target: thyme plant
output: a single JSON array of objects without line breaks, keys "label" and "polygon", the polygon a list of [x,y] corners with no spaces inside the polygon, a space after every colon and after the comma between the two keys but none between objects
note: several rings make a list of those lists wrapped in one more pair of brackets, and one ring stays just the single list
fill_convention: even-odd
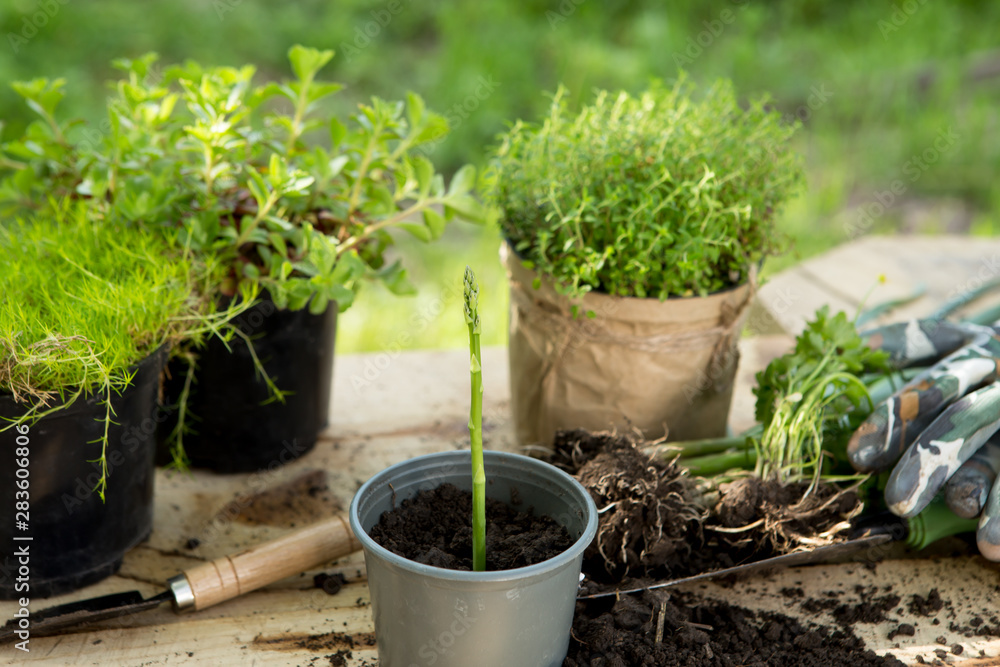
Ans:
[{"label": "thyme plant", "polygon": [[475,275],[467,265],[464,277],[464,307],[465,319],[469,332],[471,380],[471,401],[469,427],[470,432],[473,488],[473,508],[472,525],[473,547],[473,571],[485,571],[485,546],[486,524],[485,510],[486,492],[486,478],[483,457],[482,424],[482,404],[483,396],[481,350],[480,336],[481,332],[481,324],[478,312],[478,298],[479,290]]},{"label": "thyme plant", "polygon": [[663,298],[707,294],[746,282],[751,266],[784,245],[774,223],[779,208],[803,180],[802,170],[788,143],[797,127],[783,124],[779,113],[770,109],[765,97],[741,106],[729,81],[720,81],[698,96],[688,78],[681,76],[671,88],[657,83],[641,94],[598,92],[593,102],[574,113],[567,107],[565,88],[555,92],[548,115],[537,124],[518,121],[501,139],[493,154],[490,195],[499,210],[503,233],[527,264],[552,280],[560,291],[577,297],[593,289],[617,296]]}]

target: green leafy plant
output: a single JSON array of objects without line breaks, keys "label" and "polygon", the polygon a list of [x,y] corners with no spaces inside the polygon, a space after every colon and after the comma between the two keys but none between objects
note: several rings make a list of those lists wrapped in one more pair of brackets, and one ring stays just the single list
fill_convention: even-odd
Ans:
[{"label": "green leafy plant", "polygon": [[[323,111],[325,102],[342,87],[316,79],[334,53],[296,46],[288,52],[294,78],[255,86],[253,67],[204,67],[196,62],[160,69],[155,54],[114,63],[125,75],[113,84],[106,124],[94,129],[57,118],[65,81],[39,79],[13,86],[40,119],[28,126],[23,137],[3,145],[0,168],[7,171],[0,183],[0,212],[12,214],[47,210],[52,200],[83,199],[94,218],[115,226],[140,228],[184,248],[184,256],[211,261],[223,269],[200,291],[224,307],[247,286],[264,288],[277,307],[321,313],[332,303],[346,311],[365,280],[379,280],[396,295],[415,292],[400,261],[387,262],[386,251],[394,242],[390,229],[403,230],[425,243],[439,239],[451,219],[485,223],[488,212],[471,194],[477,178],[471,165],[458,170],[448,186],[420,149],[448,132],[447,120],[428,110],[420,96],[409,94],[404,103],[374,99],[345,122]],[[184,466],[183,435],[190,427],[184,402],[194,374],[191,365],[179,408],[179,423],[171,437],[175,463]],[[258,363],[258,368],[276,400],[284,395]],[[188,343],[174,352],[192,362],[197,358]]]},{"label": "green leafy plant", "polygon": [[278,307],[322,312],[333,301],[344,311],[365,279],[377,279],[398,295],[415,291],[399,261],[388,263],[384,252],[394,241],[390,229],[400,229],[427,243],[440,237],[451,219],[485,222],[488,212],[470,195],[477,178],[471,165],[458,170],[448,187],[419,147],[447,133],[445,117],[427,110],[422,99],[411,92],[404,103],[372,99],[346,123],[323,112],[323,103],[341,86],[317,80],[317,74],[333,58],[333,52],[294,46],[288,52],[294,79],[254,86],[254,67],[204,67],[195,62],[160,70],[155,54],[114,63],[125,75],[114,84],[105,132],[60,122],[56,116],[65,81],[40,79],[14,87],[39,116],[21,139],[4,144],[1,166],[10,171],[0,185],[0,205],[9,212],[39,209],[51,195],[86,199],[96,216],[111,222],[132,224],[176,238],[191,253],[215,256],[229,268],[214,293],[231,297],[243,281],[264,286]]},{"label": "green leafy plant", "polygon": [[797,340],[793,351],[774,360],[756,376],[758,385],[754,390],[757,399],[755,416],[764,428],[756,445],[758,452],[756,471],[761,477],[777,477],[783,481],[818,475],[822,469],[824,434],[833,431],[851,432],[850,416],[867,415],[874,407],[868,389],[862,379],[862,374],[892,371],[888,353],[868,347],[858,333],[854,324],[842,311],[830,317],[828,306],[818,310]]},{"label": "green leafy plant", "polygon": [[549,115],[539,125],[518,121],[502,138],[494,152],[490,194],[499,211],[502,230],[520,256],[564,292],[575,297],[594,289],[618,296],[666,298],[710,293],[746,282],[751,266],[783,246],[775,225],[776,211],[802,181],[801,167],[787,144],[796,127],[784,124],[764,97],[741,107],[729,81],[719,81],[699,97],[683,75],[671,88],[657,83],[639,96],[599,91],[591,104],[572,114],[566,102],[567,91],[561,87],[553,97]]},{"label": "green leafy plant", "polygon": [[474,272],[467,265],[464,277],[464,314],[469,333],[471,384],[471,401],[469,425],[471,448],[473,492],[472,536],[473,540],[473,571],[485,571],[485,546],[486,524],[485,510],[486,492],[486,478],[483,454],[482,427],[482,408],[483,394],[481,346],[480,342],[481,324],[478,312],[478,301],[479,289]]},{"label": "green leafy plant", "polygon": [[[34,422],[79,400],[96,396],[105,408],[103,438],[93,443],[101,477],[95,489],[103,500],[107,475],[107,432],[114,418],[111,399],[132,384],[133,366],[160,347],[182,340],[197,340],[214,332],[221,334],[226,321],[241,311],[237,304],[222,312],[198,294],[195,278],[210,280],[212,267],[181,257],[182,249],[135,228],[116,228],[91,218],[88,208],[78,203],[63,203],[32,219],[10,221],[0,228],[0,252],[5,258],[4,272],[0,272],[0,390],[25,407],[23,413],[0,429]],[[251,285],[245,286],[241,303],[250,303],[256,295]]]},{"label": "green leafy plant", "polygon": [[754,469],[759,476],[785,482],[823,478],[830,480],[837,478],[832,466],[824,465],[824,461],[844,463],[847,439],[873,409],[918,372],[912,369],[894,372],[888,353],[868,347],[856,330],[856,325],[843,311],[831,316],[827,306],[819,309],[796,340],[792,351],[771,361],[765,369],[757,373],[755,416],[759,423],[739,436],[675,443],[670,446],[681,455],[680,463],[695,475],[716,476],[733,469]]}]

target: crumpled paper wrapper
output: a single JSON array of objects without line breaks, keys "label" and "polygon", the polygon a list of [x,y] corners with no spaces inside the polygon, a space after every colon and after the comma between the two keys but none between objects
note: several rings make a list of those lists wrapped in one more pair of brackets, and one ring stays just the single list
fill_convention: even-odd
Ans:
[{"label": "crumpled paper wrapper", "polygon": [[[536,273],[524,267],[514,252],[504,245],[500,251],[507,267],[511,293],[509,349],[512,410],[519,444],[551,447],[556,430],[574,428],[593,430],[638,428],[648,440],[667,436],[671,442],[724,436],[739,355],[737,344],[753,291],[752,283],[704,297],[657,299],[625,298],[591,292],[575,302],[558,293],[546,279],[535,290]],[[579,304],[579,317],[572,317],[571,306]]]}]

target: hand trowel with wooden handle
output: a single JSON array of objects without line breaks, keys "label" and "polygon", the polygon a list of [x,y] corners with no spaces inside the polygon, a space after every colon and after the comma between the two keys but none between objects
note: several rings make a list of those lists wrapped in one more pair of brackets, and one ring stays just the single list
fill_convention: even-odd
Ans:
[{"label": "hand trowel with wooden handle", "polygon": [[[196,566],[169,579],[166,591],[145,600],[138,591],[119,593],[61,605],[30,614],[30,633],[32,637],[49,635],[67,628],[128,615],[156,608],[169,601],[176,612],[198,611],[236,597],[292,575],[360,550],[361,546],[352,532],[346,517],[338,515],[232,556],[225,556]],[[20,619],[14,618],[0,628],[0,644],[18,638]]]}]

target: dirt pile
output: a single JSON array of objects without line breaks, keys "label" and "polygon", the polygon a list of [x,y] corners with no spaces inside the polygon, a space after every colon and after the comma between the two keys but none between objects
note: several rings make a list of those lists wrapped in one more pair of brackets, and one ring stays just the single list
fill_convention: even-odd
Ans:
[{"label": "dirt pile", "polygon": [[864,648],[864,643],[847,629],[802,625],[799,621],[779,614],[756,612],[713,600],[704,600],[683,594],[648,591],[640,595],[624,596],[615,601],[579,603],[574,623],[570,653],[564,663],[565,667],[620,667],[646,665],[661,667],[764,667],[783,664],[801,667],[902,667],[903,663],[892,657],[881,657]]},{"label": "dirt pile", "polygon": [[[642,581],[672,579],[765,558],[809,545],[829,543],[840,538],[860,505],[856,493],[829,486],[767,484],[755,478],[744,478],[723,487],[711,503],[703,488],[672,461],[649,456],[638,441],[627,434],[577,430],[558,433],[552,462],[574,475],[588,488],[601,512],[598,536],[585,558],[586,593],[630,587]],[[808,667],[902,666],[893,656],[881,657],[868,650],[848,626],[832,627],[802,622],[780,614],[757,612],[675,591],[660,590],[578,602],[566,667],[621,667],[637,665],[711,667],[759,666],[784,664]],[[851,615],[873,618],[900,599],[877,600],[862,608],[828,600],[845,624]],[[789,591],[788,597],[801,597],[801,591]]]}]

